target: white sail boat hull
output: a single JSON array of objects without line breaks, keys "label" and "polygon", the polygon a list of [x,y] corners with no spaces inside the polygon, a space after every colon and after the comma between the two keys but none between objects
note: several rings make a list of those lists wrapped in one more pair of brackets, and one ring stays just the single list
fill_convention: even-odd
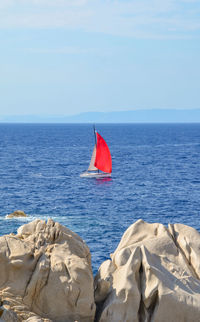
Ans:
[{"label": "white sail boat hull", "polygon": [[100,173],[96,172],[97,173],[93,172],[90,172],[87,171],[83,172],[81,175],[80,173],[80,177],[91,178],[104,178],[111,177],[111,173],[102,173],[104,172]]}]

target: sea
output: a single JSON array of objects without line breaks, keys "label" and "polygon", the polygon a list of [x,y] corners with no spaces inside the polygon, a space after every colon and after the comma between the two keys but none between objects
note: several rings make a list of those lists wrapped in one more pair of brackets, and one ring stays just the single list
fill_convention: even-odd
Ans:
[{"label": "sea", "polygon": [[[15,233],[20,226],[38,218],[46,220],[51,218],[79,234],[89,247],[92,255],[92,267],[95,274],[102,262],[110,258],[110,254],[114,252],[123,234],[128,227],[139,219],[152,223],[180,223],[192,226],[200,232],[200,124],[97,124],[96,129],[106,141],[111,151],[113,168],[112,177],[106,179],[80,178],[80,174],[88,168],[94,145],[93,124],[6,124],[0,123],[0,235]],[[27,218],[11,219],[6,219],[6,215],[16,210],[23,210],[28,216]]]}]

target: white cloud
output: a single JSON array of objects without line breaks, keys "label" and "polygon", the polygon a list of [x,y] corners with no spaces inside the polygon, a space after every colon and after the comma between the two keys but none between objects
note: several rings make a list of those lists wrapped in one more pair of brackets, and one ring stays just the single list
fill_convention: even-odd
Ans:
[{"label": "white cloud", "polygon": [[143,37],[159,38],[168,37],[174,38],[179,37],[190,37],[200,31],[200,22],[199,20],[200,6],[199,2],[192,0],[167,0],[163,1],[157,0],[78,0],[1,0],[0,5],[0,28],[64,28],[80,30],[91,32],[101,32],[109,34],[134,37],[138,38]]}]

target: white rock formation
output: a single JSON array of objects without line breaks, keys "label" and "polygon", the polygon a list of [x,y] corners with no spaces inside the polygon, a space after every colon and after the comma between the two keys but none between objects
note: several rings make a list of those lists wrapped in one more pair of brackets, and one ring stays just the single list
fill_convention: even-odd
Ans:
[{"label": "white rock formation", "polygon": [[98,273],[95,278],[95,296],[97,307],[96,321],[105,322],[193,322],[200,322],[200,234],[193,228],[178,224],[174,225],[169,225],[168,229],[161,224],[149,224],[139,220],[127,229],[122,238],[115,252],[111,256],[111,260],[108,260],[101,265]]},{"label": "white rock formation", "polygon": [[94,320],[95,308],[93,286],[93,278],[91,266],[91,259],[89,249],[79,236],[60,224],[50,220],[46,223],[42,220],[36,220],[19,228],[17,235],[6,235],[0,238],[0,299],[1,303],[0,312],[0,320],[9,322],[22,321],[34,322],[51,321],[56,322],[79,321],[88,322]]},{"label": "white rock formation", "polygon": [[140,220],[128,228],[111,258],[101,265],[95,279],[95,298],[97,306],[97,310],[95,318],[95,308],[92,269],[89,249],[79,236],[60,224],[50,220],[46,223],[42,220],[37,220],[19,228],[17,235],[10,234],[0,237],[0,322],[17,322],[21,321],[32,322],[124,322],[200,322],[200,234],[193,228],[179,224],[171,225],[167,228],[160,224],[149,224]]}]

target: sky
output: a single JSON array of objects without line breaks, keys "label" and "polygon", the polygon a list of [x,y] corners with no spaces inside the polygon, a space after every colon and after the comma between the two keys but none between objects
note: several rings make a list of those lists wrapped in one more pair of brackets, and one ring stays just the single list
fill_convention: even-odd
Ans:
[{"label": "sky", "polygon": [[0,115],[70,115],[93,111],[106,112],[145,109],[189,109],[200,108],[200,1],[193,0],[45,0],[0,0]]}]

